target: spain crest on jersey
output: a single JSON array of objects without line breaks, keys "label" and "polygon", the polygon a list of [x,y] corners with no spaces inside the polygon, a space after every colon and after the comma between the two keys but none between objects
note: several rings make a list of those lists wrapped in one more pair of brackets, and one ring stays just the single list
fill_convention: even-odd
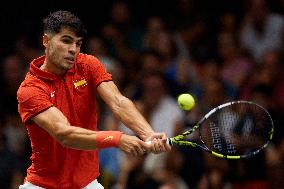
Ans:
[{"label": "spain crest on jersey", "polygon": [[83,87],[87,85],[87,80],[86,82],[85,78],[84,78],[80,80],[77,80],[73,81],[74,87],[77,89],[81,87]]}]

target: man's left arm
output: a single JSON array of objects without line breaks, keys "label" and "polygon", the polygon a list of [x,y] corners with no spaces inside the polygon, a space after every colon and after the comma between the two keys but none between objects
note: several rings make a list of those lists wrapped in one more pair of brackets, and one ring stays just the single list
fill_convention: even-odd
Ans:
[{"label": "man's left arm", "polygon": [[165,133],[158,133],[154,132],[150,125],[138,110],[132,101],[126,97],[122,95],[113,81],[106,81],[108,82],[103,82],[98,85],[97,90],[100,96],[106,103],[110,107],[116,118],[123,122],[126,126],[136,133],[142,140],[147,141],[152,141],[152,152],[157,153],[171,150],[170,147],[166,142],[167,137]]}]

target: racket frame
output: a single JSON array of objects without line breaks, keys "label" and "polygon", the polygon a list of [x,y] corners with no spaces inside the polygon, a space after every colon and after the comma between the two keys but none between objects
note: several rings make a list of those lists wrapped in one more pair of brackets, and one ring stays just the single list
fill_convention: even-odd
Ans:
[{"label": "racket frame", "polygon": [[[198,147],[210,153],[215,156],[220,158],[231,159],[240,159],[249,158],[257,154],[263,150],[265,148],[266,148],[271,141],[273,137],[274,129],[273,121],[269,113],[266,109],[259,105],[251,101],[247,101],[241,100],[239,101],[234,101],[226,103],[223,104],[216,107],[211,110],[192,128],[177,136],[168,138],[168,144],[172,145],[173,146],[183,146]],[[225,107],[230,106],[234,104],[241,104],[239,103],[244,103],[251,104],[255,105],[262,109],[268,116],[271,122],[271,129],[268,134],[269,134],[269,140],[263,145],[255,151],[252,152],[248,154],[240,155],[224,155],[215,151],[211,150],[207,147],[202,139],[201,135],[199,133],[199,138],[201,142],[201,144],[200,144],[190,141],[183,140],[186,139],[184,138],[196,131],[204,121],[205,121],[213,114],[219,110]]]}]

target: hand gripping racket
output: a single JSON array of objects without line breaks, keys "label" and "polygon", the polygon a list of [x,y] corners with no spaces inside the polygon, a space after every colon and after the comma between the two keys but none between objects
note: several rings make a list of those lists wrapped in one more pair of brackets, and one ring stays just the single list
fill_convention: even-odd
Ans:
[{"label": "hand gripping racket", "polygon": [[[181,134],[174,137],[168,138],[168,143],[173,146],[183,146],[198,147],[220,158],[233,159],[247,158],[256,155],[266,147],[272,139],[274,130],[272,118],[266,109],[256,103],[248,101],[235,101],[220,105],[210,111],[191,129]],[[198,136],[188,139],[188,136],[194,132]]]}]

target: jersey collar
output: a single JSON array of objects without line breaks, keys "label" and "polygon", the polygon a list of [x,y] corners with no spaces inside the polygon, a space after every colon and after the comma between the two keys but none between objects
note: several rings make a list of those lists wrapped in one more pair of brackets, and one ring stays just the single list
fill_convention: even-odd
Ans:
[{"label": "jersey collar", "polygon": [[[45,57],[46,56],[42,56],[32,61],[30,65],[30,72],[34,75],[35,75],[44,79],[52,80],[56,80],[57,79],[62,78],[62,77],[53,73],[45,71],[40,69],[40,66],[44,63]],[[69,73],[73,73],[75,72],[76,62],[75,65],[69,70],[68,70],[66,74]]]}]

